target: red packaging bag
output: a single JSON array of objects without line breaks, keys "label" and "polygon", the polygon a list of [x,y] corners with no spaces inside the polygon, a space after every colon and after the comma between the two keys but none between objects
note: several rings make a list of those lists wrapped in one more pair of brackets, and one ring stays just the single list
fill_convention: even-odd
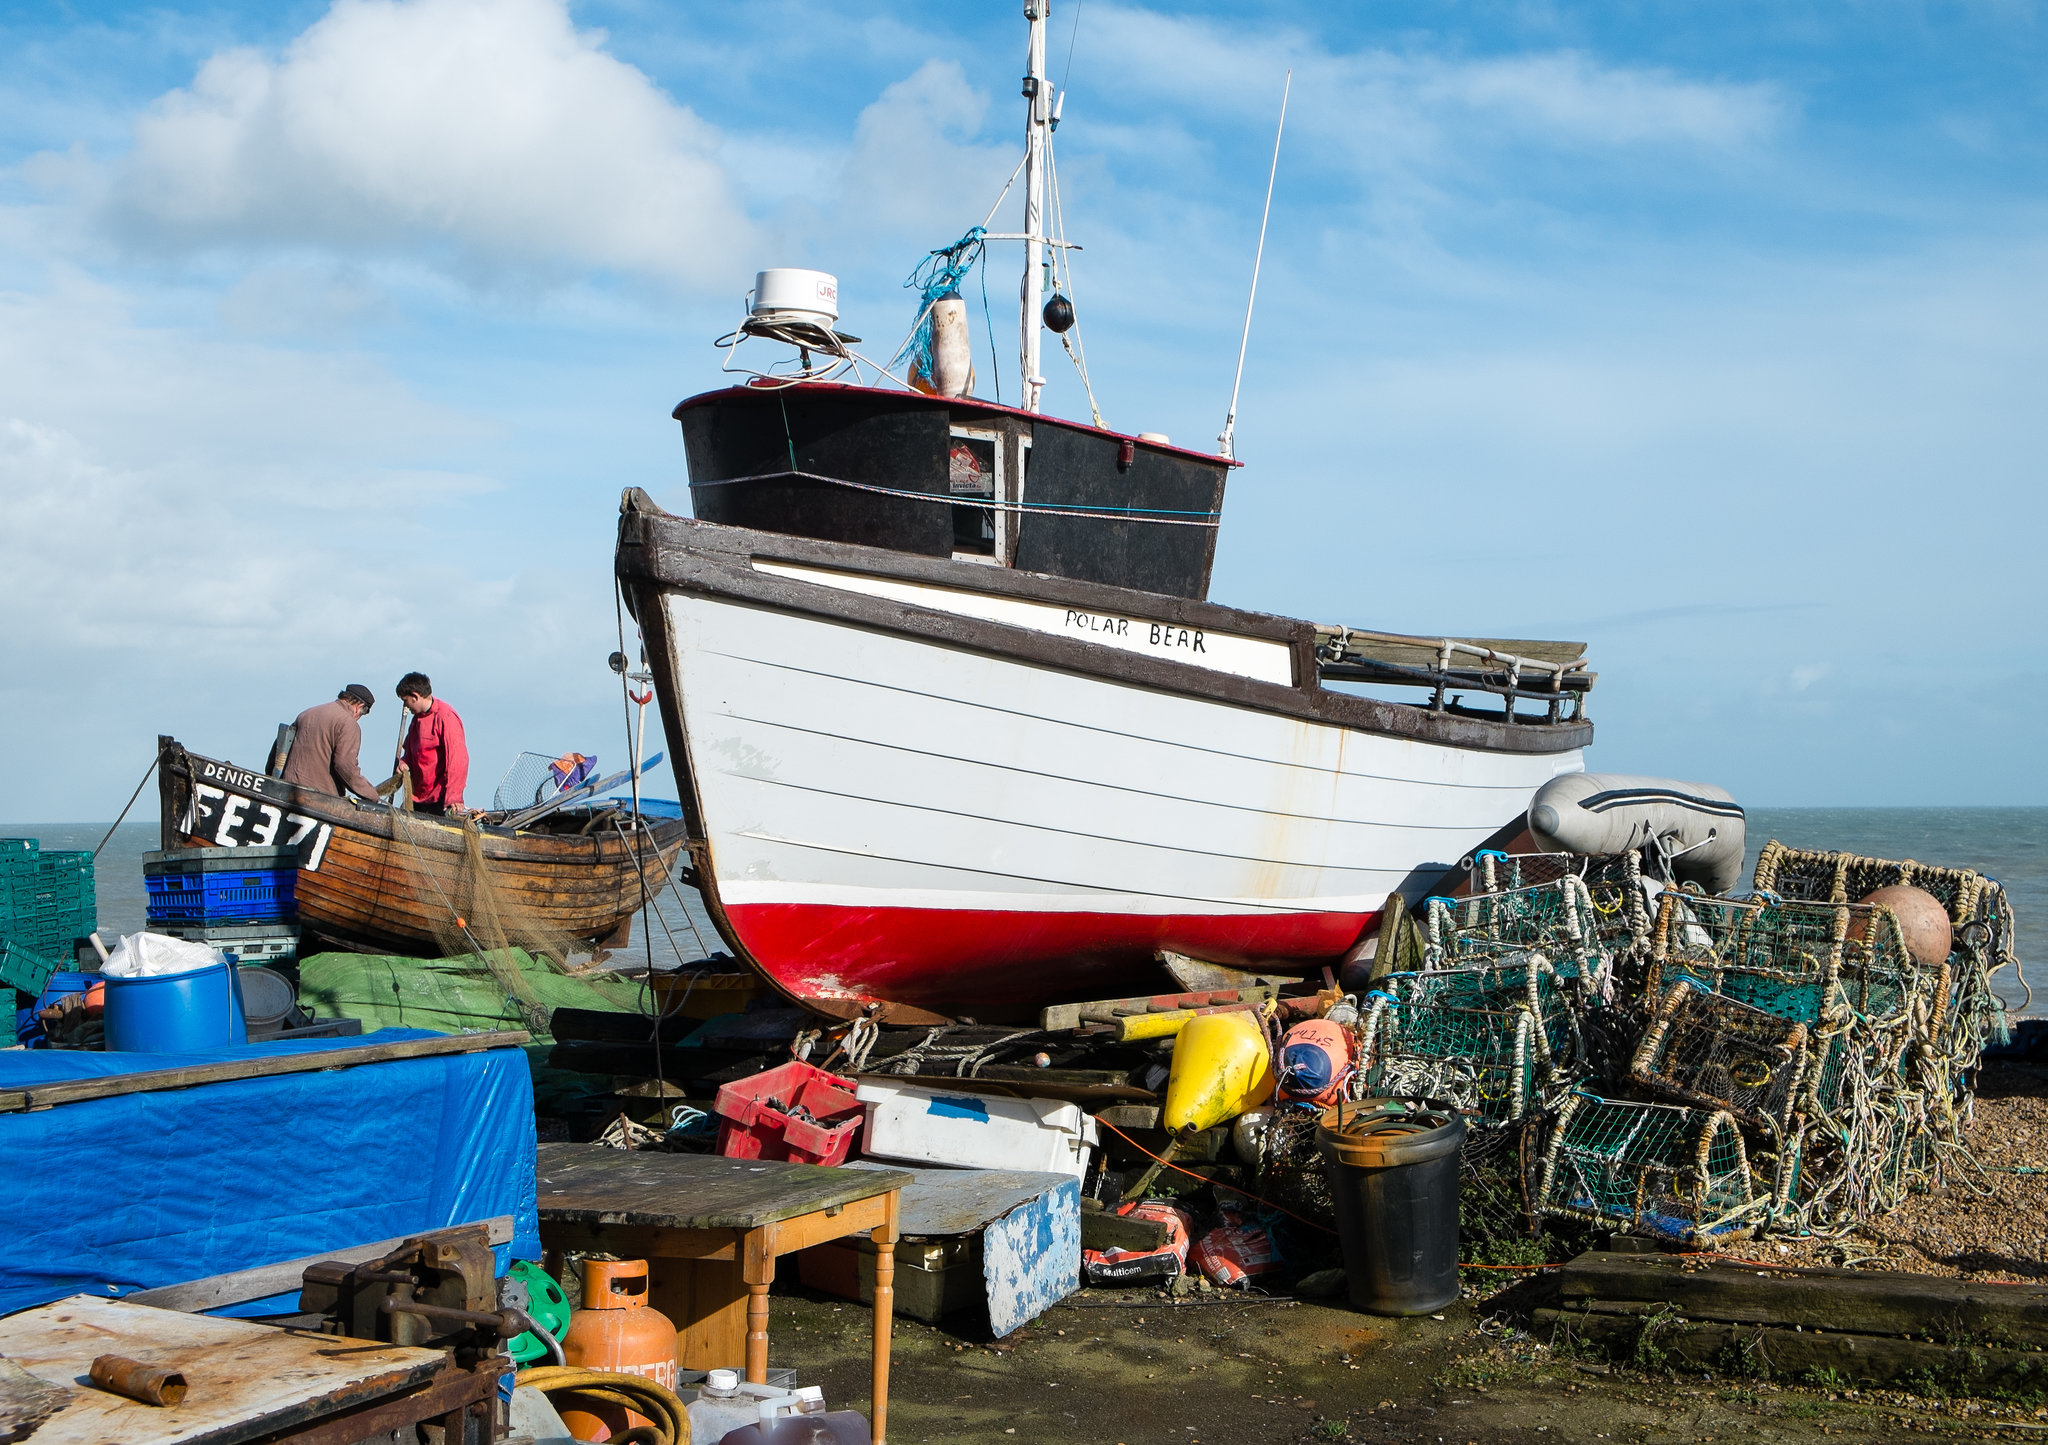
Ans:
[{"label": "red packaging bag", "polygon": [[1090,1284],[1122,1284],[1173,1278],[1184,1272],[1195,1221],[1187,1211],[1163,1199],[1147,1199],[1120,1206],[1117,1215],[1163,1223],[1169,1228],[1167,1242],[1154,1250],[1090,1249],[1083,1251],[1083,1272]]},{"label": "red packaging bag", "polygon": [[1253,1279],[1277,1270],[1280,1263],[1272,1236],[1264,1227],[1252,1224],[1227,1223],[1210,1231],[1194,1244],[1191,1251],[1192,1264],[1212,1283],[1223,1288],[1242,1288]]}]

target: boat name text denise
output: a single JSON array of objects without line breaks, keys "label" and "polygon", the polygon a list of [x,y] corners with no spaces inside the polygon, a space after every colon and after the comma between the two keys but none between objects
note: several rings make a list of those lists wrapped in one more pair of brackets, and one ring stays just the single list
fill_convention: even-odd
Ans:
[{"label": "boat name text denise", "polygon": [[756,571],[941,612],[1050,634],[1077,636],[1121,651],[1167,657],[1191,665],[1286,686],[1293,683],[1292,649],[1284,642],[1177,625],[1133,615],[1090,611],[1054,604],[897,579],[755,558],[751,564]]},{"label": "boat name text denise", "polygon": [[264,800],[263,795],[288,787],[259,774],[208,761],[200,765],[179,830],[188,836],[209,837],[220,847],[302,846],[300,868],[317,872],[333,831],[331,824]]}]

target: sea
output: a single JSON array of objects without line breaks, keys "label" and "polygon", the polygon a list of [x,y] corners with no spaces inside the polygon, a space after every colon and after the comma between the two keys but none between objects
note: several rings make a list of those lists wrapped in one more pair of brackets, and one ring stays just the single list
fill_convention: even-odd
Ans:
[{"label": "sea", "polygon": [[[1775,838],[1795,848],[1854,852],[1865,856],[1971,868],[2003,883],[2014,908],[2020,964],[2042,964],[2039,1002],[2033,1000],[2026,981],[2007,972],[1997,979],[2000,994],[2020,1016],[2048,1016],[2048,957],[2037,942],[2048,934],[2048,807],[1966,808],[1845,808],[1751,809],[1748,814],[1749,874],[1763,845]],[[156,822],[126,822],[109,835],[107,823],[0,824],[0,836],[34,836],[48,849],[93,849],[105,841],[96,869],[96,889],[102,938],[141,930],[146,922],[146,895],[140,866],[143,854],[159,846]],[[613,966],[670,966],[718,955],[724,948],[696,891],[677,888],[626,950],[614,951]]]}]

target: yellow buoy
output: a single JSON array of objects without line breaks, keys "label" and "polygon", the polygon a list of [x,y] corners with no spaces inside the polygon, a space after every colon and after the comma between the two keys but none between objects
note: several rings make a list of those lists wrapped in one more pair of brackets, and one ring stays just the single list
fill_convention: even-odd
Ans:
[{"label": "yellow buoy", "polygon": [[1162,1122],[1169,1131],[1205,1130],[1270,1100],[1275,1088],[1266,1038],[1255,1015],[1244,1011],[1199,1015],[1187,1021],[1179,1031],[1168,1078]]}]

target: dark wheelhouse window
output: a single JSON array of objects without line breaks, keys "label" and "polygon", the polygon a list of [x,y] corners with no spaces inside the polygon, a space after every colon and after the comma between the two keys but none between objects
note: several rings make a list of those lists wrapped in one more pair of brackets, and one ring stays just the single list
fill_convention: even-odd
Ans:
[{"label": "dark wheelhouse window", "polygon": [[[996,488],[996,440],[956,436],[952,441],[949,457],[949,490],[956,499],[981,498],[994,499]],[[956,504],[953,509],[954,552],[994,556],[996,543],[994,511],[988,507]]]}]

